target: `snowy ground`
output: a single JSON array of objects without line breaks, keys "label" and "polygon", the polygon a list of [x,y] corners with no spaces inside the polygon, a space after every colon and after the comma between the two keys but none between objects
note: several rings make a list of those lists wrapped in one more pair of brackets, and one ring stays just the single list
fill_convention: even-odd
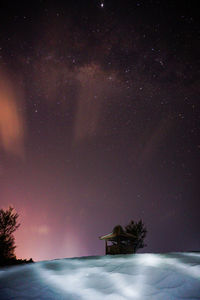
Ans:
[{"label": "snowy ground", "polygon": [[5,269],[0,269],[0,299],[5,300],[9,299],[28,300],[28,299],[47,300],[63,299],[72,300],[122,300],[129,299],[150,300],[200,299],[200,254],[196,253],[172,253],[170,254],[144,254],[78,258],[70,259],[63,259],[51,261],[46,261],[28,265],[12,267]]}]

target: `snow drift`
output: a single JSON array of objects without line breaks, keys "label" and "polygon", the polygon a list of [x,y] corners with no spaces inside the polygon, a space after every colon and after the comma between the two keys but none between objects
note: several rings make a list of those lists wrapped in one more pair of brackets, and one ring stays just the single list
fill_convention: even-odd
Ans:
[{"label": "snow drift", "polygon": [[12,267],[5,269],[0,269],[0,300],[16,299],[23,300],[33,299],[42,300],[60,299],[73,300],[126,300],[133,299],[145,300],[149,299],[153,300],[200,299],[200,254],[196,253],[172,253],[168,254],[147,254],[125,255],[94,257],[87,257],[38,262],[34,264]]}]

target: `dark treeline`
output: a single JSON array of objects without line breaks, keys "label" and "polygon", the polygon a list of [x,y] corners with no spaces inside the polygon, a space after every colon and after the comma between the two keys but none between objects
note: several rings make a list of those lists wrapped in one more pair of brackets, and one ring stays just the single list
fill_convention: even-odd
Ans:
[{"label": "dark treeline", "polygon": [[16,246],[15,243],[15,239],[13,233],[18,229],[20,225],[17,220],[19,215],[16,213],[13,207],[10,207],[6,210],[0,209],[0,266],[18,265],[21,264],[28,263],[32,263],[33,261],[32,259],[26,260],[28,259],[17,259],[15,254],[15,250]]}]

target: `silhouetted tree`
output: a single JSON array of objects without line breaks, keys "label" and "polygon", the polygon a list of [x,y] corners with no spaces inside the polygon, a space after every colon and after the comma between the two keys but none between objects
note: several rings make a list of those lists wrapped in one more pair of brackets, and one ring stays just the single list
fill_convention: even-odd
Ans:
[{"label": "silhouetted tree", "polygon": [[2,262],[11,259],[16,259],[15,254],[14,252],[16,247],[15,244],[15,240],[13,234],[18,228],[21,224],[17,224],[18,214],[15,212],[13,207],[10,207],[6,210],[0,209],[0,261]]},{"label": "silhouetted tree", "polygon": [[142,221],[143,220],[139,220],[138,222],[131,220],[129,224],[125,227],[126,232],[131,234],[135,237],[133,241],[131,241],[129,242],[133,245],[134,253],[136,253],[138,249],[145,247],[144,240],[146,236],[147,232],[147,230],[144,225]]}]

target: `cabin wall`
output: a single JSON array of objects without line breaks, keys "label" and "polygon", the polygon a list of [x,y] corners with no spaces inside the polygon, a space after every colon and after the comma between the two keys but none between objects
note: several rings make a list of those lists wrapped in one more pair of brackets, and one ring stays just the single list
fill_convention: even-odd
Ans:
[{"label": "cabin wall", "polygon": [[133,246],[129,245],[124,245],[118,244],[116,245],[106,245],[106,255],[110,255],[123,254],[130,254],[134,253],[134,249]]}]

